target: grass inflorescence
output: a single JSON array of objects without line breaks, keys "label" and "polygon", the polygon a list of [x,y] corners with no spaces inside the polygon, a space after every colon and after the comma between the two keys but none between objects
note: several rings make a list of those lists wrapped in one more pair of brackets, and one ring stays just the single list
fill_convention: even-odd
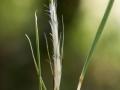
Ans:
[{"label": "grass inflorescence", "polygon": [[[49,8],[49,12],[50,20],[49,22],[51,27],[51,31],[50,35],[52,36],[51,40],[52,38],[53,50],[53,54],[51,59],[50,53],[46,34],[45,35],[46,44],[48,55],[49,60],[50,58],[50,64],[51,70],[53,77],[54,84],[53,85],[53,90],[60,90],[61,77],[62,73],[62,62],[63,54],[64,38],[64,25],[63,18],[62,16],[62,21],[63,29],[62,33],[59,34],[58,32],[59,24],[58,26],[57,13],[57,0],[50,0]],[[114,2],[114,0],[109,0],[109,2],[103,17],[99,26],[97,30],[97,32],[92,44],[89,52],[86,58],[85,63],[82,70],[79,80],[77,88],[77,90],[80,90],[85,76],[86,72],[88,68],[88,66],[90,63],[92,55],[95,50],[95,48],[100,38],[103,31],[109,15]],[[37,54],[35,58],[35,56],[32,45],[31,41],[28,35],[26,33],[25,35],[28,40],[30,47],[34,63],[37,74],[37,76],[39,84],[38,83],[39,90],[47,90],[47,89],[44,82],[42,78],[41,71],[40,55],[39,40],[39,36],[37,20],[37,15],[35,11],[35,29],[36,45],[36,52]],[[53,63],[51,62],[53,59]]]}]

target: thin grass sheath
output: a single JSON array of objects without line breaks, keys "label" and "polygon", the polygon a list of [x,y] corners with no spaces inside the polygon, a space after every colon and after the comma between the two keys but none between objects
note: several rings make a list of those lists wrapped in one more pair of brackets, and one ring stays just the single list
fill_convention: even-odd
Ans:
[{"label": "thin grass sheath", "polygon": [[39,78],[38,82],[39,80],[39,90],[42,90],[43,83],[42,85],[43,81],[42,83],[41,69],[40,57],[40,53],[39,42],[39,35],[38,28],[37,19],[37,15],[35,11],[35,30],[36,42],[37,56],[37,60],[39,71],[38,80]]},{"label": "thin grass sheath", "polygon": [[53,47],[53,63],[54,63],[53,67],[54,73],[53,71],[54,77],[54,90],[59,90],[60,88],[61,76],[62,72],[61,69],[62,71],[61,59],[61,55],[60,50],[61,52],[60,47],[60,41],[58,33],[58,27],[57,12],[57,6],[56,1],[58,0],[50,0],[49,8],[50,16],[50,21],[49,22],[52,30],[50,31],[52,31],[52,35]]},{"label": "thin grass sheath", "polygon": [[114,0],[109,0],[109,2],[103,17],[101,22],[99,26],[95,37],[90,50],[87,57],[85,61],[85,63],[83,67],[82,72],[80,76],[78,85],[77,90],[80,90],[82,85],[83,80],[85,76],[86,72],[88,68],[88,66],[91,60],[91,57],[99,40],[102,33],[104,29],[106,23],[109,15],[114,2]]},{"label": "thin grass sheath", "polygon": [[40,58],[40,54],[39,41],[39,35],[37,21],[37,16],[35,11],[35,29],[36,43],[36,47],[37,51],[36,49],[37,53],[37,57],[35,59],[35,56],[32,45],[31,41],[28,35],[26,33],[25,35],[28,40],[31,50],[32,55],[34,62],[35,67],[37,74],[38,82],[39,82],[38,86],[39,90],[47,90],[47,89],[42,78],[41,73],[41,67]]},{"label": "thin grass sheath", "polygon": [[36,71],[37,71],[37,75],[39,75],[39,70],[35,57],[32,45],[31,41],[28,35],[26,33],[25,35],[28,40],[30,47],[33,59]]},{"label": "thin grass sheath", "polygon": [[50,65],[52,76],[53,74],[53,69],[52,60],[50,56],[50,50],[49,52],[48,42],[46,34],[44,34],[45,39],[46,43],[47,53],[48,53],[48,57],[50,61],[49,63]]}]

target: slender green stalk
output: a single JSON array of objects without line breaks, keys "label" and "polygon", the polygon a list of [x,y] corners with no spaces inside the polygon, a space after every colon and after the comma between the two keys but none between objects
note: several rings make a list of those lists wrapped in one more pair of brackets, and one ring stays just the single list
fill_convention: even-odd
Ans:
[{"label": "slender green stalk", "polygon": [[106,23],[109,15],[114,2],[114,0],[110,0],[106,9],[105,13],[99,26],[95,37],[90,50],[87,57],[84,65],[82,71],[79,81],[77,89],[78,90],[82,89],[81,88],[82,83],[84,78],[89,64],[91,60],[91,57],[95,49],[96,45],[98,42],[102,33]]},{"label": "slender green stalk", "polygon": [[42,84],[41,71],[41,67],[40,58],[40,54],[39,41],[39,35],[37,21],[37,16],[35,11],[35,29],[36,43],[37,55],[37,59],[39,71],[39,77],[38,75],[39,81],[39,86],[40,84],[39,90],[42,90]]},{"label": "slender green stalk", "polygon": [[25,35],[28,40],[31,50],[32,55],[34,62],[35,68],[37,72],[38,79],[39,83],[39,90],[47,90],[47,89],[42,78],[41,73],[41,67],[40,58],[40,54],[39,41],[39,35],[37,21],[37,16],[35,11],[35,30],[36,42],[37,56],[37,58],[35,58],[35,57],[32,45],[31,41],[27,34],[25,34]]},{"label": "slender green stalk", "polygon": [[63,54],[64,44],[64,24],[63,15],[62,17],[62,28],[63,26],[62,31],[62,37],[61,44],[62,42],[61,49],[61,64],[62,62],[63,56],[64,52]]},{"label": "slender green stalk", "polygon": [[35,58],[33,49],[31,41],[28,35],[26,33],[25,35],[28,40],[30,46],[33,59],[36,71],[37,71],[37,75],[39,75],[39,69]]},{"label": "slender green stalk", "polygon": [[39,35],[37,22],[37,16],[35,11],[35,30],[36,42],[37,53],[38,65],[40,75],[41,73],[41,69],[40,58],[40,54],[39,41]]},{"label": "slender green stalk", "polygon": [[48,42],[46,34],[44,34],[45,38],[47,51],[49,60],[50,60],[50,65],[52,76],[54,74],[52,62],[52,60],[50,56],[50,50],[49,52]]}]

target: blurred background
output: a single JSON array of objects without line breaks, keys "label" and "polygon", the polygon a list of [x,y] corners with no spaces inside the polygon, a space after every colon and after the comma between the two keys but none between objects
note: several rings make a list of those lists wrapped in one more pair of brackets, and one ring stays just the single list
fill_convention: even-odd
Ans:
[{"label": "blurred background", "polygon": [[[50,33],[50,26],[48,22],[49,18],[48,13],[48,0],[0,0],[0,90],[38,90],[38,87],[35,68],[34,67],[33,60],[31,54],[29,45],[27,40],[25,37],[25,32],[29,35],[32,41],[35,50],[35,31],[34,14],[36,9],[38,10],[37,17],[38,15],[38,20],[40,39],[41,62],[42,66],[42,75],[48,90],[52,90],[52,78],[46,49],[45,41],[43,33]],[[76,90],[77,85],[80,73],[84,64],[85,57],[87,55],[95,35],[96,31],[104,13],[106,7],[109,0],[58,0],[58,11],[59,29],[62,30],[61,20],[62,14],[64,18],[65,32],[64,58],[63,61],[63,69],[61,85],[61,90]],[[90,64],[86,74],[82,88],[82,90],[120,90],[120,32],[120,0],[115,0],[115,2],[108,20],[103,33],[99,42],[92,58],[92,62]],[[48,39],[50,37],[47,35]],[[51,48],[51,44],[50,45]]]}]

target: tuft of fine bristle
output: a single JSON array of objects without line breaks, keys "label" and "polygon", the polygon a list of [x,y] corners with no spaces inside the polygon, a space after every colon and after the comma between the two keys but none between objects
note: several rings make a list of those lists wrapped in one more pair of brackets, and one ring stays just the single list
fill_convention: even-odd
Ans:
[{"label": "tuft of fine bristle", "polygon": [[60,88],[61,76],[62,70],[61,59],[61,55],[60,50],[61,52],[60,47],[60,41],[59,43],[60,39],[59,41],[58,27],[57,12],[57,7],[56,0],[51,0],[51,1],[49,5],[50,19],[50,21],[49,22],[52,30],[50,31],[52,31],[52,35],[53,47],[53,59],[54,67],[53,65],[54,75],[54,90],[59,90]]}]

